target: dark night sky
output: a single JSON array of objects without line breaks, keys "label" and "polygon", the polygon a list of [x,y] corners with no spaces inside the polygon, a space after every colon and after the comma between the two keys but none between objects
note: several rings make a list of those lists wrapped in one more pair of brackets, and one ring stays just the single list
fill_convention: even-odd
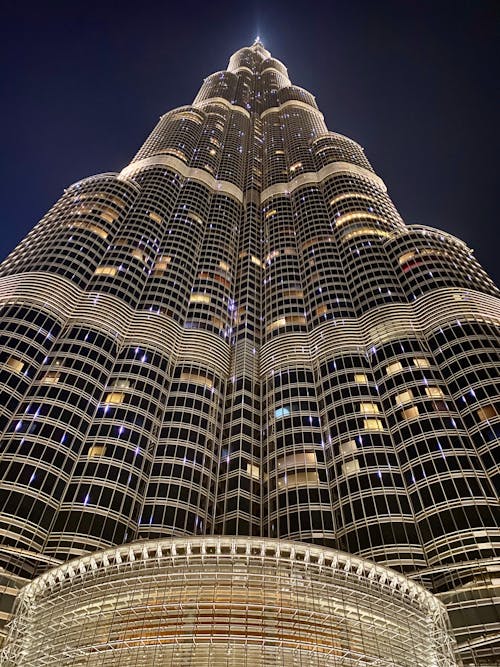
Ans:
[{"label": "dark night sky", "polygon": [[288,67],[292,81],[313,92],[330,128],[360,141],[407,223],[417,223],[441,228],[464,239],[476,252],[478,259],[499,283],[500,273],[497,258],[498,161],[497,102],[498,63],[496,59],[500,5],[497,0],[357,0],[281,2],[271,0],[164,2],[36,2],[4,3],[0,38],[3,72],[1,116],[3,131],[0,189],[1,218],[0,257],[4,257],[71,183],[94,173],[119,170],[127,164],[162,112],[192,101],[205,75],[226,67],[231,52],[251,43],[258,31],[268,49]]}]

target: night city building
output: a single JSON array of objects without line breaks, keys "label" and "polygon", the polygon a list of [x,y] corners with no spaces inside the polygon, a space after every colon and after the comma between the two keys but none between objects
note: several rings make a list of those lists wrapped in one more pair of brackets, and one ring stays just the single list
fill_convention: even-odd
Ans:
[{"label": "night city building", "polygon": [[359,144],[328,130],[312,95],[289,81],[287,70],[258,41],[232,55],[227,69],[206,78],[193,104],[166,112],[126,169],[90,177],[71,186],[0,267],[1,584],[10,595],[35,578],[20,595],[2,663],[10,665],[270,665],[455,665],[443,602],[455,630],[456,652],[465,665],[494,665],[500,662],[499,563],[498,443],[500,432],[498,365],[500,311],[499,292],[463,241],[437,229],[404,223]]}]

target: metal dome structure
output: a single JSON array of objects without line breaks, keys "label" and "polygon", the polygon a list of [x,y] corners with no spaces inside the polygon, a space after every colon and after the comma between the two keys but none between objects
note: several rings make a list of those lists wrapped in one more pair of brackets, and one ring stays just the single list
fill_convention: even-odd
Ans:
[{"label": "metal dome structure", "polygon": [[2,663],[6,667],[176,666],[264,667],[272,664],[292,667],[449,667],[456,665],[445,608],[432,594],[400,574],[349,554],[304,544],[254,538],[199,537],[134,543],[80,558],[45,573],[22,590]]}]

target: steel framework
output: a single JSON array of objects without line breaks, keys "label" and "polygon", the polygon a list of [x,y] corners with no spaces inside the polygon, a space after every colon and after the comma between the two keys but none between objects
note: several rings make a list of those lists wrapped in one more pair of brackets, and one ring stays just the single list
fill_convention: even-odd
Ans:
[{"label": "steel framework", "polygon": [[3,666],[90,666],[213,665],[257,667],[267,665],[306,666],[449,667],[456,665],[444,606],[421,586],[394,571],[346,553],[304,544],[257,538],[199,537],[134,543],[73,560],[44,574],[22,589],[3,655]]}]

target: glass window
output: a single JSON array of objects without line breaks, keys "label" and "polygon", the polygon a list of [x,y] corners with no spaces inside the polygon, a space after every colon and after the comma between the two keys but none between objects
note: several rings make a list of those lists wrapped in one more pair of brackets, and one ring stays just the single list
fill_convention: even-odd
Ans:
[{"label": "glass window", "polygon": [[425,390],[426,395],[432,398],[442,398],[444,395],[442,390],[438,387],[433,386],[435,387],[426,387]]},{"label": "glass window", "polygon": [[419,415],[419,411],[417,406],[413,406],[403,410],[401,414],[403,418],[408,420],[411,419],[415,418]]},{"label": "glass window", "polygon": [[96,457],[105,455],[106,449],[107,448],[103,445],[94,445],[89,448],[88,452],[88,456],[91,457]]},{"label": "glass window", "polygon": [[9,357],[6,361],[5,363],[8,368],[14,372],[19,373],[23,370],[25,363],[20,360],[14,357]]},{"label": "glass window", "polygon": [[97,275],[115,276],[116,275],[118,271],[117,267],[111,266],[100,266],[95,269],[94,274]]},{"label": "glass window", "polygon": [[385,370],[387,375],[392,375],[403,370],[403,366],[402,366],[401,362],[397,361],[399,362],[394,362],[388,365]]},{"label": "glass window", "polygon": [[363,414],[375,414],[379,413],[379,406],[374,403],[361,403],[359,406],[359,411]]},{"label": "glass window", "polygon": [[383,431],[384,429],[382,422],[378,419],[365,419],[363,423],[365,429],[370,430],[379,431]]},{"label": "glass window", "polygon": [[481,421],[483,421],[497,417],[498,413],[494,405],[487,405],[477,410],[477,415]]},{"label": "glass window", "polygon": [[355,441],[356,440],[350,440],[348,441],[340,444],[339,449],[340,453],[343,455],[347,455],[357,451],[358,449],[357,445]]},{"label": "glass window", "polygon": [[110,404],[118,405],[123,403],[125,396],[126,395],[122,392],[111,392],[106,395],[105,399],[105,403]]},{"label": "glass window", "polygon": [[341,468],[342,474],[347,476],[350,475],[357,473],[360,469],[360,465],[358,459],[354,459],[354,460],[343,463]]},{"label": "glass window", "polygon": [[396,395],[395,400],[396,405],[401,405],[408,402],[411,402],[413,398],[413,392],[411,389],[400,393]]},{"label": "glass window", "polygon": [[45,384],[56,384],[59,380],[60,376],[60,372],[58,371],[49,371],[43,376],[42,381]]}]

